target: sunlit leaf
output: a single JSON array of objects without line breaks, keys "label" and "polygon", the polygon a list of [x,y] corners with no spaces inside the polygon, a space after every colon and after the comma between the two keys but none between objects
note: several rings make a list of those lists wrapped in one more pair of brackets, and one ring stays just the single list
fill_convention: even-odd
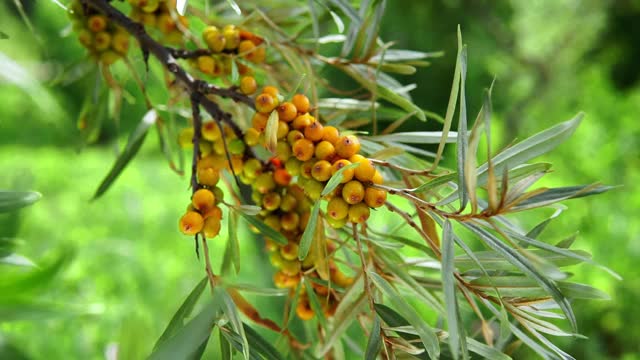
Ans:
[{"label": "sunlit leaf", "polygon": [[235,11],[237,15],[242,15],[242,12],[239,6],[236,2],[237,1],[231,0],[227,0],[227,2],[231,8]]},{"label": "sunlit leaf", "polygon": [[0,213],[11,211],[30,205],[34,203],[39,200],[42,196],[39,192],[25,191],[12,191],[0,190]]},{"label": "sunlit leaf", "polygon": [[307,225],[300,239],[298,254],[298,259],[303,260],[306,258],[314,238],[314,235],[317,230],[317,224],[319,216],[320,206],[320,201],[316,201],[311,211],[311,214]]},{"label": "sunlit leaf", "polygon": [[[414,132],[398,132],[386,135],[369,136],[368,139],[380,142],[396,142],[416,144],[436,144],[440,142],[443,137],[443,133],[439,131],[416,131]],[[456,132],[449,132],[445,141],[448,143],[456,142],[457,134]]]},{"label": "sunlit leaf", "polygon": [[[392,62],[403,61],[416,60],[428,58],[442,57],[444,55],[444,51],[430,52],[422,52],[410,50],[405,50],[389,49],[385,51],[384,58],[384,62]],[[372,62],[381,62],[381,55],[375,55],[369,60]]]},{"label": "sunlit leaf", "polygon": [[[485,291],[491,291],[491,288],[495,287],[499,289],[502,296],[509,297],[517,297],[540,298],[548,296],[545,290],[540,287],[536,281],[530,278],[522,276],[492,276],[489,278],[482,276],[470,281],[471,284],[478,288],[486,288]],[[576,283],[564,281],[558,281],[556,284],[562,293],[567,297],[571,299],[587,299],[610,300],[609,295],[597,289],[585,284]]]},{"label": "sunlit leaf", "polygon": [[131,133],[124,151],[120,154],[118,158],[107,175],[103,180],[92,198],[96,199],[105,193],[137,153],[144,142],[149,129],[156,121],[158,117],[156,112],[153,108],[146,113],[136,129]]},{"label": "sunlit leaf", "polygon": [[27,267],[34,267],[37,265],[29,259],[23,256],[18,254],[13,253],[5,256],[0,254],[0,265],[7,265]]},{"label": "sunlit leaf", "polygon": [[[348,98],[322,98],[318,100],[317,106],[322,109],[350,110],[357,111],[366,111],[370,110],[372,105],[371,101],[366,101]],[[375,108],[379,107],[379,103],[375,103]]]},{"label": "sunlit leaf", "polygon": [[405,299],[400,296],[391,286],[387,281],[377,274],[373,272],[366,272],[372,281],[389,299],[399,313],[403,315],[416,330],[430,357],[434,358],[438,358],[440,353],[439,342],[435,332],[420,316],[415,309],[408,304]]},{"label": "sunlit leaf", "polygon": [[[457,159],[458,181],[459,184],[465,184],[465,166],[468,149],[467,116],[465,86],[467,67],[467,48],[462,46],[462,42],[460,28],[458,28],[458,44],[461,70],[460,85],[460,102],[459,109],[458,134],[456,143],[457,153]],[[464,209],[466,207],[468,199],[467,190],[466,186],[458,186],[458,194],[460,201],[460,209]]]},{"label": "sunlit leaf", "polygon": [[228,292],[218,287],[214,288],[214,293],[219,293],[218,296],[220,296],[222,300],[222,310],[229,320],[233,329],[239,336],[243,345],[242,351],[245,359],[249,359],[250,355],[250,350],[249,343],[244,331],[244,326],[240,318],[240,313],[239,315],[238,309],[232,298],[228,293]]},{"label": "sunlit leaf", "polygon": [[343,33],[345,28],[344,24],[342,20],[335,12],[331,11],[330,10],[330,15],[331,15],[333,20],[337,27],[339,33],[341,34]]},{"label": "sunlit leaf", "polygon": [[510,210],[515,211],[524,210],[539,207],[546,206],[563,200],[572,199],[603,193],[613,188],[612,186],[606,186],[595,184],[591,185],[587,185],[564,187],[547,189],[543,192],[537,195],[535,195],[519,203]]},{"label": "sunlit leaf", "polygon": [[453,240],[451,224],[447,218],[444,223],[442,239],[442,267],[441,272],[444,300],[447,316],[448,327],[450,340],[449,346],[454,359],[458,359],[462,349],[466,349],[466,345],[463,345],[465,338],[464,334],[460,334],[459,330],[461,330],[457,298],[456,291],[457,282],[454,276],[455,272],[454,262],[455,256],[454,250],[455,246]]}]

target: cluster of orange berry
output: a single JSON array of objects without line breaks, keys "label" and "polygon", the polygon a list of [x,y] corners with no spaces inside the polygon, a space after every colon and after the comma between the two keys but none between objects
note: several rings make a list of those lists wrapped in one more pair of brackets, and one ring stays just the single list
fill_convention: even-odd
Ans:
[{"label": "cluster of orange berry", "polygon": [[[179,221],[179,229],[186,235],[194,235],[202,232],[208,239],[217,236],[221,227],[222,211],[218,204],[224,199],[222,190],[218,185],[222,169],[229,169],[230,165],[226,156],[224,140],[227,140],[227,149],[230,153],[231,161],[234,171],[242,171],[244,166],[243,155],[245,148],[244,142],[236,137],[232,129],[226,126],[221,130],[217,123],[210,121],[204,123],[201,128],[202,136],[199,143],[199,156],[196,173],[199,189],[195,191],[186,212]],[[178,141],[180,145],[185,148],[192,146],[193,128],[186,128],[181,131]]]},{"label": "cluster of orange berry", "polygon": [[262,45],[264,41],[262,38],[250,32],[240,29],[233,25],[227,25],[221,30],[214,26],[208,26],[203,30],[202,37],[212,54],[199,56],[195,61],[198,69],[205,74],[216,77],[230,74],[232,70],[232,61],[235,61],[237,67],[240,75],[244,75],[250,72],[250,68],[241,62],[234,59],[234,57],[238,56],[250,62],[258,64],[264,62],[266,55],[266,47]]},{"label": "cluster of orange berry", "polygon": [[129,47],[129,34],[123,29],[108,21],[106,17],[96,12],[92,9],[84,7],[79,1],[74,1],[70,7],[71,11],[69,13],[74,30],[78,32],[78,38],[80,43],[89,50],[90,55],[102,63],[108,65],[112,64],[122,57],[126,55]]},{"label": "cluster of orange berry", "polygon": [[180,15],[175,11],[176,5],[176,0],[127,0],[132,7],[130,15],[131,19],[140,23],[149,28],[157,28],[163,36],[163,41],[170,44],[183,44],[183,32],[181,28],[188,28],[188,19]]}]

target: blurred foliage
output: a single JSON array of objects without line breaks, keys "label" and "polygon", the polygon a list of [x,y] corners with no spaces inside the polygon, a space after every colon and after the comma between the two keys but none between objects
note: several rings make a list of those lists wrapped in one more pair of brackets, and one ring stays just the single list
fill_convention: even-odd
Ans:
[{"label": "blurred foliage", "polygon": [[[42,273],[56,269],[55,282],[26,295],[30,298],[57,304],[60,317],[33,311],[31,322],[0,320],[0,358],[104,358],[117,347],[120,359],[137,359],[146,356],[173,313],[202,276],[192,245],[178,234],[175,224],[188,191],[185,180],[169,170],[151,138],[106,197],[95,202],[88,201],[114,158],[113,144],[137,124],[144,113],[141,104],[130,104],[120,129],[110,129],[98,144],[79,153],[75,123],[88,83],[65,83],[69,71],[82,71],[83,52],[77,42],[60,38],[68,22],[53,2],[24,1],[25,10],[36,32],[31,33],[11,1],[0,4],[0,31],[9,38],[0,37],[0,169],[0,188],[22,190],[36,189],[44,195],[38,203],[17,213],[0,214],[0,237],[20,238],[19,252],[37,263]],[[640,179],[640,81],[635,61],[638,57],[640,2],[631,0],[493,1],[445,0],[435,2],[413,1],[390,1],[382,25],[382,37],[397,40],[400,47],[424,51],[445,50],[445,57],[430,60],[432,65],[409,78],[419,86],[411,93],[417,105],[443,115],[446,108],[456,52],[455,26],[460,23],[469,51],[467,94],[470,114],[475,114],[482,104],[482,91],[495,77],[494,106],[496,132],[504,142],[494,144],[494,150],[506,146],[511,139],[533,133],[582,110],[588,114],[574,136],[557,151],[541,159],[554,164],[555,173],[544,185],[557,186],[594,181],[623,187],[598,197],[581,199],[548,227],[546,235],[564,237],[566,229],[581,229],[576,247],[593,253],[596,261],[609,266],[625,278],[620,283],[595,268],[585,266],[576,270],[577,281],[588,282],[612,295],[612,300],[574,303],[580,331],[590,339],[566,341],[561,347],[580,359],[639,359],[640,314],[634,303],[640,296],[640,272],[636,264],[640,258],[640,222],[631,216],[640,208],[640,195],[634,190]],[[268,283],[271,274],[252,271],[252,265],[266,262],[247,233],[241,235],[244,256],[239,281],[256,282],[256,276]],[[34,81],[11,82],[9,63],[18,63]],[[282,303],[251,298],[263,308],[270,306],[275,313]],[[400,130],[425,129],[423,123],[407,122]],[[533,357],[523,348],[516,358]],[[222,245],[214,246],[212,253],[223,253]],[[214,336],[210,349],[219,349]],[[451,148],[447,157],[456,158]]]}]

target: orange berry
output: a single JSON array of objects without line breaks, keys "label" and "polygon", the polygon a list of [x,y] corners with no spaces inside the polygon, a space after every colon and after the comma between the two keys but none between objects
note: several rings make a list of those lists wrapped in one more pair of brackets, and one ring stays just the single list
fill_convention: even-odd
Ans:
[{"label": "orange berry", "polygon": [[193,194],[192,199],[192,203],[194,207],[198,210],[203,211],[209,208],[214,205],[215,198],[214,194],[210,190],[206,189],[199,189]]},{"label": "orange berry", "polygon": [[256,112],[253,117],[252,120],[252,127],[259,131],[260,132],[264,132],[268,121],[269,116],[260,112]]},{"label": "orange berry", "polygon": [[288,186],[292,179],[292,175],[285,169],[276,169],[274,172],[274,179],[275,183],[281,186]]},{"label": "orange berry", "polygon": [[356,154],[360,151],[360,143],[357,137],[353,135],[347,135],[339,138],[336,144],[335,143],[336,153],[341,157],[347,159]]},{"label": "orange berry", "polygon": [[218,170],[213,168],[198,168],[197,171],[197,175],[198,183],[208,186],[214,186],[218,183],[220,175]]},{"label": "orange berry", "polygon": [[241,78],[240,85],[240,89],[242,93],[246,95],[250,95],[256,92],[257,88],[257,83],[254,77],[250,76],[245,76]]},{"label": "orange berry", "polygon": [[345,201],[350,204],[355,204],[359,203],[363,200],[365,193],[364,187],[360,181],[353,180],[346,183],[343,188],[342,192],[342,196]]},{"label": "orange berry", "polygon": [[279,115],[279,119],[286,122],[290,122],[294,120],[296,118],[297,114],[297,110],[295,106],[290,102],[285,102],[281,104],[280,104],[277,109]]},{"label": "orange berry", "polygon": [[329,159],[335,155],[335,148],[331,142],[324,140],[322,141],[316,145],[315,150],[315,157],[321,160],[325,160]]},{"label": "orange berry", "polygon": [[309,125],[305,128],[304,133],[305,137],[313,141],[319,141],[322,139],[323,133],[323,125],[318,121],[314,121]]},{"label": "orange berry", "polygon": [[265,93],[270,95],[274,97],[274,98],[278,98],[279,92],[279,90],[274,86],[265,86],[262,91],[262,93]]},{"label": "orange berry", "polygon": [[354,174],[357,179],[363,182],[367,182],[371,180],[375,174],[376,170],[372,163],[369,159],[357,154],[350,157],[349,160],[353,163],[359,163],[360,165],[354,168],[355,172]]},{"label": "orange berry", "polygon": [[205,74],[213,76],[215,72],[215,69],[216,65],[214,59],[210,56],[205,56],[199,56],[196,61],[197,61],[197,65],[199,70]]},{"label": "orange berry", "polygon": [[[334,174],[339,170],[346,166],[350,165],[351,163],[350,161],[345,159],[341,159],[334,162],[332,166],[332,175]],[[343,177],[341,183],[344,184],[352,180],[353,176],[354,178],[355,171],[352,167],[351,169],[344,170],[342,173]]]},{"label": "orange berry", "polygon": [[347,217],[349,208],[349,204],[343,199],[339,197],[334,197],[330,199],[327,205],[327,213],[330,218],[337,220],[343,219]]},{"label": "orange berry", "polygon": [[103,15],[93,15],[88,18],[87,23],[87,27],[93,32],[97,33],[105,30],[107,26],[107,18]]},{"label": "orange berry", "polygon": [[262,93],[256,98],[255,103],[256,110],[262,113],[269,113],[277,107],[278,103],[277,97],[275,97],[267,93]]},{"label": "orange berry", "polygon": [[383,190],[369,187],[365,191],[365,202],[369,207],[376,208],[383,206],[385,204],[387,196],[387,192]]},{"label": "orange berry", "polygon": [[293,128],[299,130],[305,129],[308,126],[315,121],[315,118],[311,115],[307,113],[306,113],[296,117],[293,121]]},{"label": "orange berry", "polygon": [[300,298],[296,308],[296,313],[300,319],[305,321],[307,320],[311,320],[315,315],[315,314],[309,303],[308,299],[304,298]]},{"label": "orange berry", "polygon": [[334,146],[337,142],[340,136],[338,129],[332,126],[325,126],[323,129],[323,133],[322,140],[325,140],[329,142]]},{"label": "orange berry", "polygon": [[241,41],[238,47],[238,54],[242,56],[244,58],[251,61],[251,59],[253,56],[254,51],[256,47],[254,43],[248,40],[244,40],[242,41]]},{"label": "orange berry", "polygon": [[320,160],[315,163],[311,171],[311,174],[313,178],[319,181],[328,181],[331,176],[331,165],[328,161],[324,160]]},{"label": "orange berry", "polygon": [[186,235],[194,235],[200,232],[204,225],[204,221],[202,217],[198,212],[192,211],[187,211],[181,218],[179,222],[179,228],[182,233]]},{"label": "orange berry", "polygon": [[301,161],[306,161],[312,158],[314,154],[314,146],[312,142],[306,139],[298,139],[294,144],[292,148],[294,156]]},{"label": "orange berry", "polygon": [[209,217],[205,219],[203,229],[204,234],[206,238],[212,238],[218,235],[220,231],[221,227],[221,220],[214,217]]},{"label": "orange berry", "polygon": [[219,206],[215,205],[214,205],[206,211],[202,215],[204,219],[208,219],[210,216],[219,220],[222,219],[222,210]]},{"label": "orange berry", "polygon": [[266,49],[264,46],[260,46],[255,48],[255,50],[246,58],[250,61],[257,64],[262,63],[265,61],[266,57]]},{"label": "orange berry", "polygon": [[307,113],[310,109],[310,102],[307,96],[306,96],[302,94],[295,94],[292,99],[292,103],[294,104],[296,108],[299,113]]},{"label": "orange berry", "polygon": [[348,216],[350,222],[355,223],[363,223],[369,218],[370,214],[370,210],[366,203],[358,203],[349,207]]}]

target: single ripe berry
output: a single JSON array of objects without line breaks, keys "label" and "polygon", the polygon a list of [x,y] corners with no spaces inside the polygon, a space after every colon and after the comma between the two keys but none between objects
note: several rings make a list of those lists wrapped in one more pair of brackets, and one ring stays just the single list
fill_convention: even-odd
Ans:
[{"label": "single ripe berry", "polygon": [[207,26],[204,30],[202,35],[203,39],[209,48],[215,53],[219,53],[223,51],[226,45],[226,40],[224,35],[219,29],[214,26]]},{"label": "single ripe berry", "polygon": [[304,129],[316,120],[315,119],[314,117],[307,113],[306,113],[296,117],[293,121],[292,127],[295,129],[299,130],[303,130]]},{"label": "single ripe berry", "polygon": [[300,174],[300,167],[302,163],[301,161],[294,157],[291,157],[285,161],[285,168],[292,176],[296,176]]},{"label": "single ripe berry", "polygon": [[330,278],[331,282],[340,287],[346,288],[353,284],[354,280],[353,278],[347,276],[342,272],[334,265],[332,268],[330,265]]},{"label": "single ripe berry", "polygon": [[279,115],[279,119],[286,122],[290,122],[294,120],[296,118],[297,114],[297,110],[294,104],[290,102],[284,102],[278,106],[277,110]]},{"label": "single ripe berry", "polygon": [[[342,159],[338,160],[333,163],[331,171],[332,171],[332,175],[336,173],[339,170],[351,164],[350,160]],[[356,171],[352,168],[348,169],[347,169],[342,172],[343,177],[341,183],[344,184],[352,180]]]},{"label": "single ripe berry", "polygon": [[319,141],[322,139],[323,133],[323,128],[322,124],[318,121],[314,121],[304,129],[304,134],[306,139],[307,138],[315,142],[315,141]]},{"label": "single ripe berry", "polygon": [[187,211],[181,218],[179,222],[179,228],[182,233],[186,235],[194,235],[200,232],[204,225],[204,221],[202,217],[198,212],[192,211]]},{"label": "single ripe berry", "polygon": [[268,115],[264,114],[260,112],[256,112],[253,117],[252,120],[252,127],[259,131],[260,132],[264,132],[268,121]]},{"label": "single ripe berry", "polygon": [[177,29],[176,24],[171,15],[167,13],[168,14],[162,14],[157,17],[157,22],[156,26],[160,31],[161,32],[166,35],[169,34]]},{"label": "single ripe berry", "polygon": [[[289,212],[294,210],[296,208],[297,204],[298,203],[296,198],[290,193],[286,193],[282,198],[280,206],[280,209],[285,212]],[[295,227],[293,228],[297,227],[297,221]]]},{"label": "single ripe berry", "polygon": [[330,218],[337,220],[343,219],[347,217],[349,208],[349,204],[340,197],[334,197],[327,203],[327,213]]},{"label": "single ripe berry", "polygon": [[255,178],[261,173],[262,165],[260,161],[259,160],[254,158],[251,158],[246,161],[242,172],[250,178]]},{"label": "single ripe berry", "polygon": [[280,168],[282,169],[276,169],[274,172],[274,180],[278,185],[283,186],[288,186],[292,179],[292,175],[285,169]]},{"label": "single ripe berry", "polygon": [[292,148],[293,153],[296,158],[301,161],[306,161],[312,158],[314,154],[314,147],[313,143],[309,140],[305,139],[298,139],[294,144]]},{"label": "single ripe berry", "polygon": [[216,66],[214,59],[210,56],[209,56],[203,55],[205,56],[199,56],[197,59],[197,65],[199,70],[205,74],[213,76],[215,72]]},{"label": "single ripe berry", "polygon": [[203,211],[214,205],[215,200],[215,196],[210,190],[206,189],[199,189],[193,194],[192,199],[192,203],[194,207],[198,210]]},{"label": "single ripe berry", "polygon": [[296,108],[299,113],[307,113],[310,109],[310,103],[308,97],[302,94],[297,94],[293,96],[292,101]]},{"label": "single ripe berry", "polygon": [[280,248],[280,253],[282,258],[286,260],[294,260],[297,258],[298,254],[298,250],[299,246],[295,243],[293,242],[289,242],[288,244]]},{"label": "single ripe berry", "polygon": [[141,2],[141,8],[144,12],[149,13],[155,12],[159,8],[160,4],[160,0],[147,0],[143,2]]},{"label": "single ripe berry", "polygon": [[84,47],[89,48],[92,46],[93,42],[93,34],[89,31],[85,29],[83,29],[79,31],[78,35],[78,39],[79,41]]},{"label": "single ripe berry", "polygon": [[270,95],[276,98],[278,98],[279,94],[279,90],[274,86],[272,86],[268,85],[263,88],[262,92]]},{"label": "single ripe berry", "polygon": [[349,207],[348,216],[350,222],[355,223],[363,223],[369,218],[370,214],[370,210],[366,203],[358,203]]},{"label": "single ripe berry", "polygon": [[335,145],[340,137],[340,135],[338,129],[332,126],[324,126],[322,140],[328,141],[329,142],[333,145]]},{"label": "single ripe berry", "polygon": [[382,206],[385,204],[387,196],[387,192],[383,190],[370,187],[365,190],[365,202],[369,207],[373,208],[377,208]]},{"label": "single ripe berry", "polygon": [[308,179],[305,184],[304,189],[305,192],[310,199],[315,201],[316,200],[320,199],[321,193],[324,188],[324,184],[323,183],[313,179]]},{"label": "single ripe berry", "polygon": [[315,150],[315,157],[321,160],[327,160],[334,156],[335,154],[335,148],[331,142],[324,140],[323,140],[316,145]]},{"label": "single ripe berry", "polygon": [[360,181],[353,180],[346,183],[343,188],[342,192],[342,196],[345,201],[350,204],[355,204],[359,203],[363,200],[365,193],[364,187]]},{"label": "single ripe berry", "polygon": [[[313,165],[314,167],[315,161],[313,160],[309,160],[304,162],[300,165],[299,171],[299,175],[303,176],[301,180],[307,179],[311,179],[312,177]],[[301,183],[302,186],[305,183]]]},{"label": "single ripe berry", "polygon": [[119,31],[112,36],[111,47],[117,52],[123,55],[125,55],[127,52],[129,48],[129,35],[125,32]]},{"label": "single ripe berry", "polygon": [[225,49],[230,50],[236,49],[239,45],[240,41],[240,31],[233,25],[226,25],[223,29],[223,34],[226,41],[225,45]]},{"label": "single ripe berry", "polygon": [[217,123],[213,121],[208,121],[210,122],[206,122],[202,125],[201,132],[203,138],[208,141],[214,142],[220,139],[221,139],[221,132],[219,127]]},{"label": "single ripe berry", "polygon": [[277,97],[275,97],[267,93],[261,93],[256,99],[255,104],[256,110],[262,113],[269,113],[277,107],[278,103]]},{"label": "single ripe berry", "polygon": [[360,143],[357,137],[353,135],[347,135],[339,138],[336,144],[335,143],[336,153],[341,157],[347,159],[356,154],[360,151]]},{"label": "single ripe berry", "polygon": [[353,163],[360,163],[355,169],[355,178],[363,182],[371,181],[376,171],[375,167],[374,167],[372,162],[368,159],[361,155],[357,154],[350,157],[349,160]]},{"label": "single ripe berry", "polygon": [[331,165],[328,161],[324,160],[320,160],[315,163],[312,168],[311,174],[314,179],[318,181],[328,181],[331,176]]},{"label": "single ripe berry", "polygon": [[219,206],[215,205],[210,208],[204,213],[202,215],[205,220],[211,217],[221,221],[222,217],[222,210]]},{"label": "single ripe berry", "polygon": [[264,223],[268,226],[272,228],[277,231],[280,231],[281,229],[280,217],[272,214],[268,216],[264,219]]},{"label": "single ripe berry", "polygon": [[210,186],[214,186],[218,183],[219,179],[219,171],[213,168],[199,168],[197,171],[197,178],[199,183],[203,185]]},{"label": "single ripe berry", "polygon": [[284,138],[288,136],[289,132],[289,127],[287,123],[283,121],[280,120],[278,123],[277,133],[276,135],[278,140],[284,139]]},{"label": "single ripe berry", "polygon": [[250,76],[245,76],[241,78],[240,85],[240,89],[242,93],[246,95],[250,95],[256,92],[257,88],[257,83],[254,77]]},{"label": "single ripe berry", "polygon": [[256,48],[255,44],[249,40],[245,40],[241,41],[238,47],[238,53],[244,58],[250,61],[252,60],[253,55],[254,51]]},{"label": "single ripe berry", "polygon": [[309,303],[308,299],[304,298],[301,298],[298,303],[296,309],[296,313],[300,319],[305,321],[307,320],[311,320],[314,316],[315,314]]},{"label": "single ripe berry", "polygon": [[87,25],[88,29],[95,33],[101,32],[105,30],[107,26],[107,18],[103,15],[93,15],[88,18]]},{"label": "single ripe berry", "polygon": [[212,238],[218,235],[220,231],[221,227],[221,223],[220,219],[217,219],[213,217],[209,217],[205,219],[203,229],[204,234],[206,238]]}]

